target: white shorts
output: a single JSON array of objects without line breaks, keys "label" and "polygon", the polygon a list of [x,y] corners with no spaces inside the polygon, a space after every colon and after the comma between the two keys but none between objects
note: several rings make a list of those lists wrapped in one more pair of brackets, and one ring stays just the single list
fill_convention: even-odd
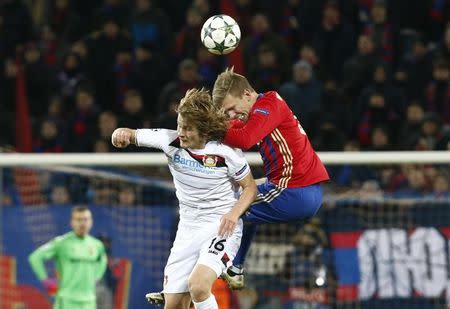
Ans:
[{"label": "white shorts", "polygon": [[163,293],[184,293],[189,291],[188,286],[188,279],[196,264],[201,264],[210,268],[216,273],[217,277],[226,269],[227,265],[232,262],[239,248],[241,240],[243,223],[240,218],[233,234],[229,237],[225,239],[218,236],[218,229],[220,225],[220,216],[215,215],[208,220],[188,220],[181,218],[178,227],[175,240],[172,247],[164,272],[164,286]]}]

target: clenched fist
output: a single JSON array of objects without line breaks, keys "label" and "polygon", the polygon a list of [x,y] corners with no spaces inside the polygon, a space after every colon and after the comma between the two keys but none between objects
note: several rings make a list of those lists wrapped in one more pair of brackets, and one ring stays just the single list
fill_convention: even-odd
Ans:
[{"label": "clenched fist", "polygon": [[117,128],[113,133],[111,138],[113,146],[114,146],[118,148],[124,148],[131,144],[136,144],[136,130],[131,129],[127,128]]}]

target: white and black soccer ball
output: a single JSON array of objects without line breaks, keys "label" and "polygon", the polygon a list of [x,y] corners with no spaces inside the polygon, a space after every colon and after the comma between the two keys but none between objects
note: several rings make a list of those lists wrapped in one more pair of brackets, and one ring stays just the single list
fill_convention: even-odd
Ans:
[{"label": "white and black soccer ball", "polygon": [[231,52],[236,48],[239,43],[241,36],[241,32],[239,26],[234,19],[227,15],[214,15],[207,20],[203,25],[201,32],[201,40],[204,46],[212,53],[219,55],[227,54]]}]

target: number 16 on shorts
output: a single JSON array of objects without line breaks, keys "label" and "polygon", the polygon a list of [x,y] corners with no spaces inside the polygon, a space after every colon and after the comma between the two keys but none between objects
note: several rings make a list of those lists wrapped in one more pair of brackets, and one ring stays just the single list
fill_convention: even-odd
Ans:
[{"label": "number 16 on shorts", "polygon": [[217,237],[213,238],[209,247],[208,248],[208,253],[214,254],[215,255],[219,255],[225,248],[226,239],[221,239],[220,237]]}]

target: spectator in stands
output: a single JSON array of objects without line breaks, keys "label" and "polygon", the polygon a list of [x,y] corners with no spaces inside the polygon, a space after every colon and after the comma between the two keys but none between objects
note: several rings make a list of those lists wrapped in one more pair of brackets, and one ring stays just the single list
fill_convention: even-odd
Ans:
[{"label": "spectator in stands", "polygon": [[142,42],[151,42],[162,54],[170,53],[172,48],[172,38],[169,19],[164,11],[158,8],[153,0],[136,0],[135,8],[130,22],[131,30],[135,46],[139,46]]},{"label": "spectator in stands", "polygon": [[103,182],[105,183],[97,183],[93,189],[94,192],[93,199],[92,203],[98,205],[104,205],[102,206],[112,205],[117,202],[116,201],[117,193],[112,186],[107,182]]},{"label": "spectator in stands", "polygon": [[111,151],[110,147],[110,143],[109,143],[104,139],[100,138],[96,140],[95,141],[93,147],[93,152],[98,153],[107,153]]},{"label": "spectator in stands", "polygon": [[188,90],[194,88],[199,88],[202,86],[202,82],[198,73],[198,68],[197,64],[194,60],[190,59],[184,59],[178,66],[178,75],[176,80],[171,81],[165,85],[160,94],[158,106],[157,110],[159,114],[164,111],[168,110],[168,106],[170,102],[172,95],[176,94],[182,97],[186,92]]},{"label": "spectator in stands", "polygon": [[284,80],[283,73],[280,68],[280,60],[277,55],[276,51],[269,46],[264,45],[260,45],[257,52],[255,56],[256,60],[248,69],[248,76],[250,81],[258,91],[263,92],[278,88],[282,80]]},{"label": "spectator in stands", "polygon": [[[406,84],[406,91],[408,98],[415,99],[423,99],[423,90],[431,77],[432,65],[432,60],[431,55],[426,46],[424,39],[418,36],[414,39],[411,50],[405,54],[399,65],[398,71],[395,74],[395,79],[400,80],[404,79]],[[400,76],[403,72],[404,77]]]},{"label": "spectator in stands", "polygon": [[118,205],[123,206],[135,206],[136,204],[136,194],[132,186],[124,186],[120,188],[118,195]]},{"label": "spectator in stands", "polygon": [[282,8],[281,13],[280,23],[278,28],[281,35],[287,45],[290,49],[292,54],[297,51],[303,42],[305,42],[305,38],[304,29],[300,29],[299,15],[301,4],[301,0],[288,0],[285,6]]},{"label": "spectator in stands", "polygon": [[158,125],[158,127],[170,129],[175,130],[177,129],[177,108],[182,97],[182,95],[175,93],[170,98],[167,110],[162,113],[157,121]]},{"label": "spectator in stands", "polygon": [[403,117],[405,110],[405,97],[401,90],[395,87],[392,83],[390,79],[389,70],[385,63],[379,63],[374,67],[373,76],[373,82],[363,89],[360,98],[360,103],[362,108],[367,105],[368,100],[373,93],[377,92],[382,94],[390,107],[397,117]]},{"label": "spectator in stands", "polygon": [[305,60],[300,60],[293,65],[292,70],[292,80],[281,85],[279,91],[280,95],[284,98],[296,116],[301,120],[302,124],[307,131],[313,126],[313,120],[318,117],[318,115],[321,109],[322,97],[322,86],[320,81],[315,76],[311,64]]},{"label": "spectator in stands", "polygon": [[408,150],[413,149],[414,143],[418,138],[420,134],[423,120],[424,116],[424,111],[422,105],[417,101],[413,101],[409,103],[406,112],[406,121],[402,122],[397,140],[399,146],[401,150]]},{"label": "spectator in stands", "polygon": [[219,57],[209,52],[205,47],[200,47],[197,51],[197,58],[196,58],[198,65],[198,71],[205,86],[209,88],[212,88],[216,78],[222,71],[224,64],[223,57]]},{"label": "spectator in stands", "polygon": [[117,110],[119,105],[121,104],[124,98],[125,92],[129,89],[130,83],[130,78],[132,67],[132,52],[129,47],[125,47],[118,51],[116,57],[115,64],[114,68],[116,80],[116,87],[115,106],[113,106],[113,109]]},{"label": "spectator in stands", "polygon": [[56,0],[51,2],[47,15],[45,19],[46,21],[55,31],[56,36],[60,44],[66,45],[68,43],[78,39],[82,36],[80,22],[81,22],[80,18],[76,12],[71,8],[69,0]]},{"label": "spectator in stands", "polygon": [[450,23],[447,23],[441,42],[439,42],[439,46],[437,50],[437,56],[440,58],[445,59],[445,61],[450,62]]},{"label": "spectator in stands", "polygon": [[362,146],[369,146],[371,143],[371,138],[372,132],[376,126],[385,126],[389,132],[388,133],[389,136],[395,136],[397,121],[398,117],[393,107],[389,103],[386,98],[383,94],[378,92],[373,92],[369,97],[367,106],[363,107],[362,113],[362,117],[359,123],[359,141]]},{"label": "spectator in stands", "polygon": [[[375,180],[376,176],[373,169],[371,167],[364,165],[354,165],[347,164],[328,168],[326,169],[331,173],[331,177],[337,185],[350,187],[355,188],[360,188],[362,184],[369,180]],[[357,152],[362,151],[358,142],[353,140],[348,140],[344,145],[344,151],[349,152]]]},{"label": "spectator in stands", "polygon": [[289,51],[286,47],[281,37],[270,28],[270,23],[267,16],[258,12],[251,18],[251,31],[241,42],[244,54],[244,61],[247,73],[251,72],[251,68],[258,65],[254,65],[259,61],[259,55],[260,47],[263,46],[271,50],[275,53],[275,57],[278,61],[279,70],[284,81],[289,75],[289,62],[291,58],[289,54]]},{"label": "spectator in stands", "polygon": [[[127,25],[128,19],[130,15],[130,11],[129,2],[124,0],[103,0],[102,5],[95,10],[94,15],[94,20],[97,22],[103,20],[108,17],[111,17],[118,21],[118,23],[123,27]],[[102,25],[91,25],[97,28]]]},{"label": "spectator in stands", "polygon": [[325,80],[325,75],[324,75],[322,66],[320,64],[320,59],[315,48],[311,45],[309,44],[305,44],[300,48],[299,53],[299,60],[304,60],[310,63],[317,78],[322,81]]},{"label": "spectator in stands", "polygon": [[335,118],[331,115],[322,115],[320,121],[318,134],[313,137],[312,143],[317,151],[342,151],[344,146],[345,141],[345,137],[335,124]]},{"label": "spectator in stands", "polygon": [[431,113],[427,113],[424,117],[421,127],[421,133],[418,138],[414,146],[414,150],[426,150],[430,151],[432,150],[436,150],[438,146],[442,141],[443,135],[441,131],[442,127],[442,122],[440,118],[437,114]]},{"label": "spectator in stands", "polygon": [[175,41],[176,39],[175,53],[177,60],[181,61],[182,59],[187,58],[195,59],[197,55],[198,50],[202,45],[201,41],[199,40],[199,36],[204,18],[199,10],[195,7],[191,6],[186,13],[186,24],[176,36]]},{"label": "spectator in stands", "polygon": [[359,36],[358,41],[358,49],[355,55],[345,62],[343,69],[342,87],[353,97],[360,93],[363,87],[371,82],[375,66],[379,60],[378,56],[375,52],[373,38],[364,34]]},{"label": "spectator in stands", "polygon": [[373,129],[371,133],[371,145],[369,146],[369,150],[374,151],[384,151],[395,150],[392,147],[390,140],[389,131],[388,129],[382,126],[378,126],[374,128]]},{"label": "spectator in stands", "polygon": [[[330,257],[326,249],[327,245],[327,237],[321,227],[320,219],[316,217],[302,227],[293,237],[292,242],[294,249],[288,253],[286,259],[284,267],[284,279],[288,281],[290,286],[304,289],[304,293],[307,294],[315,288],[315,293],[320,293],[318,289],[323,289],[321,293],[326,293],[326,289],[330,283],[327,279],[331,279],[327,270]],[[320,299],[325,299],[325,296],[315,298],[314,295],[310,294],[311,301],[306,301],[296,300],[292,306],[302,308],[303,306],[317,308],[322,308],[319,303]]]},{"label": "spectator in stands", "polygon": [[426,110],[438,114],[445,123],[450,123],[450,71],[448,65],[448,63],[443,60],[437,59],[433,66],[433,76],[431,81],[429,81],[428,85],[425,90],[425,96]]},{"label": "spectator in stands", "polygon": [[145,112],[150,113],[152,117],[157,117],[157,113],[159,112],[157,100],[163,87],[170,79],[171,65],[167,64],[167,59],[155,48],[151,42],[143,42],[136,48],[135,55],[135,59],[130,76],[130,87],[135,89],[141,93]]},{"label": "spectator in stands", "polygon": [[47,25],[42,27],[39,38],[39,45],[41,50],[42,58],[48,68],[53,71],[56,71],[59,58],[64,52],[63,48],[56,36],[55,30],[50,26]]},{"label": "spectator in stands", "polygon": [[77,89],[76,98],[76,105],[69,121],[68,130],[68,136],[65,147],[65,151],[72,152],[90,152],[92,149],[94,135],[95,136],[98,113],[98,107],[95,102],[93,89],[86,85],[82,85]]},{"label": "spectator in stands", "polygon": [[439,174],[435,177],[434,178],[432,191],[433,189],[433,195],[436,197],[447,197],[447,199],[450,195],[449,184],[448,176],[447,178],[444,174]]},{"label": "spectator in stands", "polygon": [[134,129],[140,128],[149,127],[149,123],[144,124],[145,121],[143,109],[143,102],[142,97],[138,91],[134,90],[129,90],[125,93],[125,97],[123,102],[122,111],[119,118],[119,127],[126,127]]},{"label": "spectator in stands", "polygon": [[46,112],[51,89],[54,87],[55,81],[54,75],[52,73],[48,68],[42,58],[41,53],[36,43],[32,42],[26,45],[24,53],[24,62],[25,80],[30,112],[33,117],[40,117]]},{"label": "spectator in stands", "polygon": [[59,153],[63,152],[63,142],[61,139],[62,137],[59,131],[56,123],[50,120],[45,120],[40,124],[39,136],[35,139],[33,147],[33,152],[55,153]]},{"label": "spectator in stands", "polygon": [[326,71],[325,75],[327,78],[336,80],[340,78],[342,73],[342,67],[346,60],[350,58],[353,55],[356,39],[353,28],[350,24],[341,19],[341,14],[337,2],[332,0],[327,2],[323,9],[322,17],[320,27],[315,34],[313,40],[313,44],[317,50],[323,67]]},{"label": "spectator in stands", "polygon": [[10,57],[15,55],[17,46],[24,44],[32,39],[35,30],[32,27],[32,22],[31,15],[22,1],[10,0],[6,0],[0,2],[0,18],[1,22],[0,35],[0,59],[4,59],[5,56]]},{"label": "spectator in stands", "polygon": [[[104,111],[99,114],[97,126],[97,138],[102,140],[109,141],[115,128],[117,128],[118,122],[117,115],[110,111]],[[110,149],[112,150],[112,146]]]},{"label": "spectator in stands", "polygon": [[87,41],[88,50],[87,55],[88,59],[87,62],[89,74],[89,78],[94,84],[96,91],[97,99],[99,106],[103,109],[108,109],[112,103],[116,102],[116,92],[112,90],[117,88],[116,77],[114,70],[117,54],[124,49],[131,48],[131,40],[127,32],[123,31],[120,27],[119,22],[111,17],[107,17],[104,21],[101,30],[92,34]]},{"label": "spectator in stands", "polygon": [[62,63],[62,69],[57,75],[59,93],[64,101],[65,105],[72,106],[74,105],[76,89],[85,77],[82,66],[80,57],[76,53],[72,52],[68,52],[64,57]]},{"label": "spectator in stands", "polygon": [[71,202],[70,195],[66,187],[62,185],[53,186],[50,196],[51,202],[54,205],[69,205]]},{"label": "spectator in stands", "polygon": [[364,26],[363,33],[370,36],[374,38],[375,47],[378,53],[386,63],[392,64],[394,60],[394,45],[396,42],[396,33],[392,25],[388,20],[387,10],[386,5],[384,1],[375,1],[372,7],[371,12],[371,17],[368,23]]},{"label": "spectator in stands", "polygon": [[425,28],[428,34],[428,38],[433,41],[438,42],[442,36],[445,31],[446,25],[450,19],[450,2],[448,1],[432,0],[428,8],[428,12],[429,20],[428,24]]}]

